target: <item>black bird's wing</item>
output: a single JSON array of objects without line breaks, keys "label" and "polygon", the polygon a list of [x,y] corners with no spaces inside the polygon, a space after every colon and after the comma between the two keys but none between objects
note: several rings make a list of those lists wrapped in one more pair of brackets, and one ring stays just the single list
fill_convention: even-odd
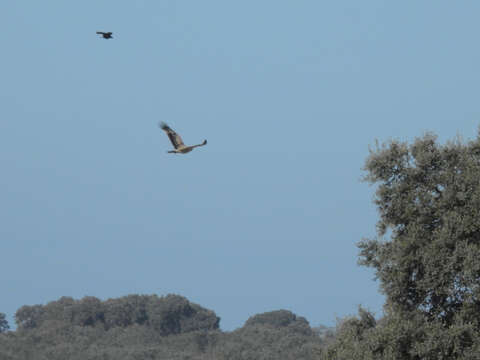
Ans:
[{"label": "black bird's wing", "polygon": [[112,34],[114,33],[110,32],[106,32],[98,31],[95,33],[103,36],[101,37],[108,39],[108,38],[112,38]]}]

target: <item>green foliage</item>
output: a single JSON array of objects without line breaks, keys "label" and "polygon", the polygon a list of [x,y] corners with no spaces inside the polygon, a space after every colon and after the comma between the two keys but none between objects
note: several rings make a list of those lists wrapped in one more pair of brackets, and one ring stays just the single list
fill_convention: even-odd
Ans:
[{"label": "green foliage", "polygon": [[[376,323],[371,314],[360,308],[359,317],[349,318],[338,324],[336,338],[324,353],[323,359],[477,359],[480,352],[480,221],[480,139],[464,144],[459,140],[439,146],[434,135],[427,134],[410,145],[395,140],[376,148],[367,159],[365,167],[367,173],[366,180],[377,185],[375,202],[380,215],[377,238],[364,240],[359,243],[360,253],[360,264],[374,268],[383,292],[386,296],[385,317]],[[388,233],[390,241],[383,239]]]},{"label": "green foliage", "polygon": [[148,296],[132,295],[131,295],[117,299],[110,299],[104,302],[104,321],[107,329],[114,327],[126,327],[135,324],[143,325],[148,321],[147,308],[150,299]]},{"label": "green foliage", "polygon": [[331,359],[341,360],[354,359],[365,359],[369,349],[369,335],[375,327],[376,323],[373,314],[360,307],[358,317],[349,317],[337,321],[336,338],[329,345],[327,351],[324,352],[322,359],[328,360]]},{"label": "green foliage", "polygon": [[389,314],[375,324],[362,317],[361,310],[359,316],[345,319],[337,323],[337,332],[335,340],[330,344],[322,356],[323,360],[371,359],[386,360],[404,359],[409,360],[438,360],[461,359],[477,359],[480,352],[480,336],[477,330],[470,324],[454,324],[447,327],[439,320],[427,321],[421,312],[395,313]]},{"label": "green foliage", "polygon": [[322,325],[312,328],[312,332],[313,331],[315,335],[319,337],[324,347],[329,345],[330,344],[335,340],[336,334],[336,329],[331,327],[329,327]]},{"label": "green foliage", "polygon": [[278,359],[300,359],[309,360],[318,359],[322,350],[322,339],[313,332],[306,320],[288,311],[282,310],[256,315],[250,318],[242,328],[230,333],[221,332],[218,328],[219,319],[214,312],[203,308],[178,295],[168,295],[164,297],[139,295],[131,295],[120,298],[103,301],[91,296],[78,300],[65,297],[45,305],[23,306],[17,311],[16,318],[18,327],[16,331],[0,334],[0,359],[15,360],[135,360],[139,359],[164,360],[210,360],[253,359],[257,360]]},{"label": "green foliage", "polygon": [[8,330],[9,329],[9,325],[7,319],[6,321],[6,317],[4,313],[0,313],[0,333],[2,333]]},{"label": "green foliage", "polygon": [[220,319],[211,311],[206,310],[195,304],[190,303],[187,299],[176,295],[168,295],[160,301],[150,301],[147,305],[147,313],[148,317],[147,324],[155,329],[162,335],[178,334],[182,332],[188,332],[196,330],[201,330],[218,329]]},{"label": "green foliage", "polygon": [[220,319],[212,312],[196,304],[191,303],[183,297],[176,295],[168,295],[164,297],[140,295],[130,295],[117,299],[110,299],[103,302],[96,297],[85,297],[79,300],[63,297],[57,301],[50,302],[46,305],[23,306],[16,312],[15,319],[20,330],[27,330],[42,327],[45,321],[74,326],[100,326],[107,330],[116,327],[125,327],[136,324],[150,327],[163,336],[199,330],[211,330],[218,329]]},{"label": "green foliage", "polygon": [[245,327],[250,327],[259,325],[264,326],[276,328],[288,327],[290,331],[294,332],[298,332],[307,335],[312,335],[312,330],[309,325],[308,321],[303,317],[298,317],[290,311],[284,310],[280,310],[276,311],[268,312],[262,314],[258,314],[253,316],[246,321]]},{"label": "green foliage", "polygon": [[249,359],[262,360],[292,359],[317,359],[322,350],[322,339],[313,332],[305,318],[299,317],[287,310],[279,310],[256,315],[249,318],[243,327],[229,334],[224,341],[216,346],[216,359],[235,360]]},{"label": "green foliage", "polygon": [[366,163],[367,180],[378,185],[375,202],[380,214],[379,235],[384,236],[387,230],[391,230],[391,241],[385,242],[376,239],[364,240],[359,244],[361,258],[360,263],[375,268],[388,304],[404,311],[420,310],[431,319],[438,319],[448,325],[453,324],[457,317],[480,324],[480,262],[477,255],[480,250],[480,139],[466,144],[452,142],[443,146],[438,144],[434,136],[428,134],[409,145],[393,141],[371,153]]},{"label": "green foliage", "polygon": [[42,320],[42,317],[44,313],[44,308],[40,305],[34,305],[32,306],[24,306],[17,310],[15,315],[15,319],[17,326],[21,329],[31,329],[36,327],[40,325]]}]

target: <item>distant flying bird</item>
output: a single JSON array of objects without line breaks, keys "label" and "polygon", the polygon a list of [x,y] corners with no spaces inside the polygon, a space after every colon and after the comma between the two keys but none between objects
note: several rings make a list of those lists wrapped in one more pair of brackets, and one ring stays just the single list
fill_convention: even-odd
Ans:
[{"label": "distant flying bird", "polygon": [[97,31],[96,34],[103,35],[101,36],[105,39],[109,39],[112,38],[112,32],[105,32]]},{"label": "distant flying bird", "polygon": [[205,140],[200,144],[189,146],[184,145],[184,144],[180,136],[165,123],[161,122],[158,126],[165,132],[169,138],[174,148],[175,149],[167,152],[170,153],[180,153],[184,154],[189,152],[193,150],[194,148],[206,145],[207,144],[207,140]]}]

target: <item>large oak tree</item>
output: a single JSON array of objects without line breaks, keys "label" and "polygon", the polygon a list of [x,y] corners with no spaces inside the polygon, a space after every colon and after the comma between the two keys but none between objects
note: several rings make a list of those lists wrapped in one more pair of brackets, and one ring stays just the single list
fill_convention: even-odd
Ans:
[{"label": "large oak tree", "polygon": [[385,317],[377,323],[362,309],[358,317],[350,318],[340,324],[337,339],[326,354],[327,358],[348,359],[478,359],[480,350],[480,133],[476,140],[465,143],[459,139],[441,145],[433,134],[427,134],[410,144],[394,140],[377,146],[372,150],[366,161],[365,168],[367,173],[365,180],[376,186],[375,203],[379,212],[378,231],[376,238],[362,240],[359,244],[360,252],[359,263],[374,269],[382,291],[386,295]]}]

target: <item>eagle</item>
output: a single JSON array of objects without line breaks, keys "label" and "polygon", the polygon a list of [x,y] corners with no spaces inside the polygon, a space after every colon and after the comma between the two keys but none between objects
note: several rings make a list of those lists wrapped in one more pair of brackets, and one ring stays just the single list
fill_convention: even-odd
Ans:
[{"label": "eagle", "polygon": [[97,31],[96,34],[103,35],[101,36],[105,39],[109,39],[113,38],[112,36],[112,32],[105,32]]},{"label": "eagle", "polygon": [[207,140],[205,140],[200,144],[188,146],[185,145],[182,140],[181,137],[164,122],[160,122],[159,127],[166,133],[170,140],[175,150],[171,150],[167,152],[170,153],[179,153],[184,154],[189,152],[193,150],[194,148],[206,145],[207,144]]}]

